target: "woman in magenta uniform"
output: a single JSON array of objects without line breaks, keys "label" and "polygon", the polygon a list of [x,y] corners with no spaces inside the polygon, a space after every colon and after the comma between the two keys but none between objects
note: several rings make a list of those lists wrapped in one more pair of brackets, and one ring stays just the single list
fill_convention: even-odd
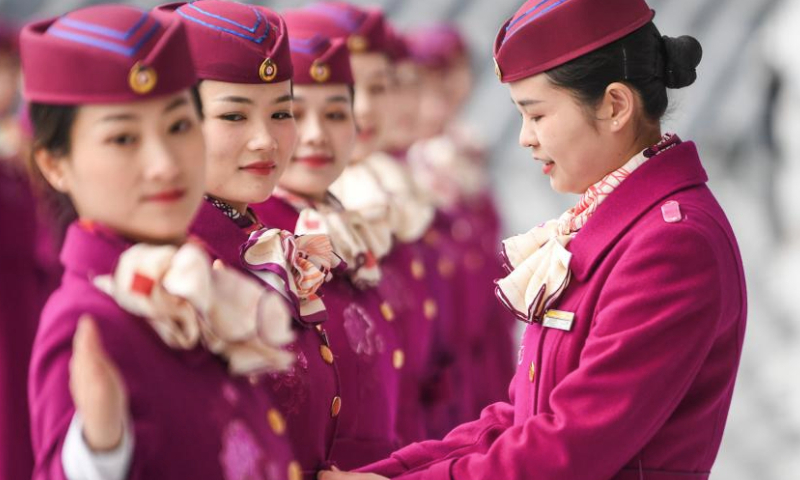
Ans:
[{"label": "woman in magenta uniform", "polygon": [[500,310],[492,294],[494,280],[503,274],[495,252],[499,239],[499,221],[492,204],[484,153],[477,145],[475,134],[465,135],[457,124],[457,118],[467,98],[472,85],[468,50],[465,42],[455,27],[447,24],[437,24],[410,32],[410,49],[421,73],[419,130],[421,138],[409,151],[409,163],[418,181],[431,196],[437,208],[436,220],[427,239],[444,252],[455,252],[454,260],[457,272],[454,276],[456,299],[457,322],[451,322],[443,335],[449,339],[453,361],[450,372],[459,395],[452,398],[449,417],[431,416],[431,424],[438,439],[457,424],[476,419],[482,408],[505,397],[508,383],[513,373],[511,331],[514,317]]},{"label": "woman in magenta uniform", "polygon": [[298,145],[274,195],[263,204],[252,206],[257,214],[274,225],[298,234],[313,233],[329,233],[334,248],[344,261],[347,270],[337,270],[332,281],[322,286],[320,293],[328,313],[327,330],[341,380],[342,395],[331,407],[339,422],[330,459],[341,469],[364,465],[385,456],[397,447],[396,424],[399,372],[403,368],[404,356],[397,339],[395,313],[377,294],[376,289],[381,273],[375,251],[384,248],[383,232],[379,232],[355,213],[343,210],[337,200],[328,194],[328,187],[341,173],[352,154],[356,136],[353,109],[353,80],[346,43],[329,37],[330,28],[319,22],[317,15],[305,10],[283,11],[289,29],[292,59],[295,64],[294,89],[294,105],[299,134]]},{"label": "woman in magenta uniform", "polygon": [[411,318],[417,321],[408,322],[406,352],[413,358],[424,363],[419,371],[423,375],[415,380],[420,393],[416,403],[409,394],[403,398],[406,414],[401,414],[399,421],[406,424],[399,429],[404,441],[418,441],[420,435],[425,439],[440,438],[458,423],[452,414],[455,395],[451,372],[454,348],[448,332],[455,323],[455,309],[458,301],[448,265],[455,265],[457,254],[438,248],[437,242],[430,242],[436,234],[431,228],[435,213],[429,193],[425,192],[418,183],[407,161],[408,150],[418,139],[418,117],[420,113],[420,69],[411,53],[409,36],[389,27],[388,31],[389,55],[392,61],[392,74],[385,122],[392,127],[384,129],[381,151],[370,157],[376,168],[378,182],[388,193],[395,213],[393,227],[397,244],[386,264],[394,262],[403,270],[410,270],[412,280],[406,282],[403,288],[415,293],[416,302],[411,307],[421,308],[422,314]]},{"label": "woman in magenta uniform", "polygon": [[34,132],[34,160],[51,187],[69,196],[81,220],[70,226],[60,256],[65,269],[61,285],[45,306],[33,351],[29,388],[36,479],[124,478],[297,479],[299,471],[286,441],[267,419],[271,401],[262,389],[252,386],[247,375],[288,368],[293,358],[280,348],[292,339],[288,315],[279,296],[268,295],[258,283],[229,269],[214,270],[202,245],[185,234],[203,196],[204,151],[198,106],[191,91],[197,80],[183,27],[177,22],[161,22],[146,12],[126,6],[98,5],[27,26],[21,34],[21,55]]},{"label": "woman in magenta uniform", "polygon": [[[393,35],[381,12],[376,10],[369,11],[343,3],[324,3],[310,8],[330,30],[331,34],[343,39],[350,45],[355,87],[356,124],[360,132],[372,132],[372,136],[361,137],[349,164],[329,190],[346,209],[360,213],[369,223],[389,234],[384,254],[380,258],[382,278],[377,291],[394,313],[402,347],[403,364],[401,379],[397,430],[400,441],[405,444],[427,438],[424,421],[423,396],[437,305],[436,301],[430,294],[423,253],[417,244],[433,220],[434,209],[429,203],[422,201],[411,181],[410,173],[390,155],[382,151],[388,130],[393,128],[389,102],[392,91]],[[342,21],[342,17],[356,19],[352,22]]]},{"label": "woman in magenta uniform", "polygon": [[663,38],[652,22],[654,12],[641,0],[584,0],[552,1],[530,0],[502,27],[493,48],[499,77],[510,86],[511,97],[523,118],[519,144],[529,149],[556,191],[583,194],[578,204],[559,217],[503,243],[511,272],[498,283],[498,297],[522,320],[529,323],[523,338],[509,403],[497,403],[483,410],[480,420],[460,426],[442,440],[410,445],[385,461],[366,467],[362,476],[332,472],[321,475],[322,480],[350,478],[459,479],[707,479],[720,446],[739,362],[746,320],[746,295],[743,271],[736,241],[725,215],[711,193],[695,145],[672,134],[662,134],[659,122],[668,104],[666,90],[693,84],[701,55],[700,45],[692,37]]},{"label": "woman in magenta uniform", "polygon": [[[306,478],[314,478],[316,472],[330,465],[331,450],[339,419],[331,410],[341,395],[337,369],[325,329],[326,316],[319,300],[306,301],[324,280],[324,273],[306,259],[318,258],[309,238],[295,239],[287,232],[271,229],[277,224],[268,216],[257,216],[247,205],[263,202],[269,197],[288,163],[297,138],[295,122],[292,117],[291,80],[294,73],[286,25],[280,16],[264,7],[214,0],[202,0],[197,2],[169,4],[159,7],[155,14],[181,20],[185,26],[201,82],[199,88],[205,116],[203,129],[207,148],[206,200],[191,228],[192,232],[205,241],[219,258],[243,271],[251,271],[268,284],[284,294],[292,307],[296,340],[291,349],[298,359],[288,374],[272,374],[253,379],[268,391],[280,410],[271,413],[271,420],[284,428]],[[297,285],[302,288],[287,288],[286,282]]]}]

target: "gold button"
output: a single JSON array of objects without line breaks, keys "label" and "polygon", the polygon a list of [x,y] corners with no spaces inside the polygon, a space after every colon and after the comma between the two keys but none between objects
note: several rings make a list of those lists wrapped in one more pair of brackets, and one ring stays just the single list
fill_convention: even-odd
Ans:
[{"label": "gold button", "polygon": [[423,306],[425,318],[430,321],[434,320],[438,313],[438,307],[436,301],[430,298],[425,301]]},{"label": "gold button", "polygon": [[334,360],[334,358],[333,354],[331,350],[328,346],[324,345],[321,345],[319,350],[322,358],[328,364],[333,364]]},{"label": "gold button", "polygon": [[438,244],[441,238],[440,234],[438,231],[431,229],[424,236],[424,242],[430,246],[434,246]]},{"label": "gold button", "polygon": [[484,260],[482,256],[474,251],[471,251],[466,254],[465,263],[468,269],[472,271],[476,271],[482,268],[484,264]]},{"label": "gold button", "polygon": [[420,280],[424,279],[425,275],[425,268],[423,262],[418,259],[416,259],[411,262],[411,271],[412,275],[415,280]]},{"label": "gold button", "polygon": [[387,302],[383,302],[380,306],[380,309],[382,314],[386,321],[390,322],[394,321],[395,317],[395,316],[394,312],[392,308]]},{"label": "gold button", "polygon": [[340,411],[341,411],[342,401],[341,397],[337,396],[335,396],[332,402],[331,407],[331,416],[335,418],[339,415]]},{"label": "gold button", "polygon": [[452,224],[451,229],[451,234],[454,239],[460,242],[464,242],[468,240],[472,235],[472,228],[468,221],[462,219],[458,219]]},{"label": "gold button", "polygon": [[278,410],[273,408],[268,411],[267,416],[268,422],[271,428],[275,434],[280,435],[284,434],[286,430],[286,423],[282,414]]},{"label": "gold button", "polygon": [[437,266],[438,270],[441,276],[445,278],[449,278],[452,277],[455,271],[455,266],[453,262],[447,258],[442,258],[438,260]]},{"label": "gold button", "polygon": [[393,353],[393,364],[394,368],[399,370],[403,367],[405,359],[403,350],[401,349],[396,349]]},{"label": "gold button", "polygon": [[531,362],[529,369],[529,379],[531,383],[534,382],[536,371],[535,363]]},{"label": "gold button", "polygon": [[297,461],[292,461],[288,467],[288,480],[302,480],[303,476],[302,475],[302,469],[300,465]]}]

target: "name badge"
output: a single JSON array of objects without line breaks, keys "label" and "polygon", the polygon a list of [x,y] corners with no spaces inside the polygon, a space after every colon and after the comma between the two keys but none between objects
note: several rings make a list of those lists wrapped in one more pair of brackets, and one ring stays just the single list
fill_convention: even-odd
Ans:
[{"label": "name badge", "polygon": [[574,321],[575,314],[571,312],[556,310],[549,310],[545,313],[542,323],[544,327],[570,332],[572,328]]}]

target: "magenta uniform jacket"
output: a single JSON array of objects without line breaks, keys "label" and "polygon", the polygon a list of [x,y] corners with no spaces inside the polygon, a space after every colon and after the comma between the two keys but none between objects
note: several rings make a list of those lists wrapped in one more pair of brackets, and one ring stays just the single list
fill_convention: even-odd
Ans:
[{"label": "magenta uniform jacket", "polygon": [[[375,289],[359,290],[343,275],[335,275],[333,280],[323,285],[319,291],[328,312],[326,327],[340,377],[342,394],[333,410],[340,418],[330,459],[340,468],[347,470],[359,467],[386,457],[397,448],[399,444],[395,429],[397,417],[399,370],[402,366],[396,353],[400,347],[393,323],[383,313],[380,299]],[[253,207],[259,217],[278,228],[294,232],[299,215],[296,209],[278,197],[272,197],[265,202]]]},{"label": "magenta uniform jacket", "polygon": [[[336,365],[327,362],[325,335],[314,325],[302,323],[296,320],[292,324],[297,339],[291,347],[297,356],[296,363],[288,373],[264,375],[255,381],[264,386],[285,417],[287,435],[303,471],[304,479],[314,479],[318,471],[329,466],[334,435],[339,421],[338,417],[331,414],[331,406],[335,398],[340,395]],[[248,234],[221,211],[205,200],[191,228],[192,233],[204,241],[213,253],[227,264],[246,272],[240,258],[241,247],[248,240]],[[269,219],[260,219],[270,229]],[[327,321],[318,327],[322,329],[327,326]]]},{"label": "magenta uniform jacket", "polygon": [[[573,278],[554,308],[575,313],[571,332],[531,324],[526,330],[519,353],[517,372],[511,384],[511,403],[496,403],[483,411],[480,419],[457,428],[443,440],[414,444],[365,469],[394,478],[413,479],[640,480],[705,480],[717,455],[732,395],[747,320],[744,275],[736,241],[724,213],[705,184],[707,179],[693,143],[685,142],[644,163],[609,196],[570,244]],[[660,207],[669,201],[679,202],[682,221],[667,223]]]},{"label": "magenta uniform jacket", "polygon": [[404,445],[429,438],[426,429],[424,396],[426,392],[431,358],[434,327],[438,311],[437,303],[430,290],[429,275],[421,245],[417,243],[403,243],[395,241],[391,253],[381,261],[382,280],[378,288],[380,296],[390,304],[397,317],[396,324],[400,339],[403,359],[400,382],[400,395],[398,407],[397,430],[400,442]]},{"label": "magenta uniform jacket", "polygon": [[61,285],[46,304],[34,345],[29,384],[33,446],[35,458],[34,480],[57,480],[65,478],[62,467],[61,450],[71,420],[75,412],[68,386],[72,341],[79,317],[87,313],[95,319],[106,350],[121,372],[127,389],[136,449],[128,479],[195,479],[226,480],[238,478],[289,479],[291,470],[296,470],[288,443],[268,420],[271,402],[263,388],[253,386],[247,378],[231,376],[224,361],[201,347],[182,352],[167,346],[144,319],[123,311],[113,299],[94,287],[92,277],[112,273],[118,258],[130,244],[121,238],[76,224],[70,227],[60,256],[65,270]]},{"label": "magenta uniform jacket", "polygon": [[460,365],[472,394],[473,404],[465,413],[469,420],[477,419],[482,409],[495,402],[504,400],[507,396],[507,386],[514,373],[513,356],[513,341],[514,317],[495,298],[493,293],[495,280],[505,275],[497,252],[500,247],[500,223],[493,201],[488,191],[480,195],[463,201],[452,214],[454,218],[450,230],[464,253],[463,262],[465,273],[465,293],[463,299],[469,327],[466,332],[467,362]]},{"label": "magenta uniform jacket", "polygon": [[27,373],[29,360],[40,312],[45,300],[40,294],[41,280],[37,274],[36,255],[37,236],[36,229],[37,220],[33,195],[26,178],[6,164],[7,160],[0,159],[0,479],[30,478],[33,461],[30,443],[28,406],[26,401]]}]

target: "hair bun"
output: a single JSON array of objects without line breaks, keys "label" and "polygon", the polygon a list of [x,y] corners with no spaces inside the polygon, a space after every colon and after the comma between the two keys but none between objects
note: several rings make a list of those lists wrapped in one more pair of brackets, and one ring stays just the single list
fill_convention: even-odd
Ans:
[{"label": "hair bun", "polygon": [[697,77],[696,68],[699,65],[702,58],[702,47],[698,40],[690,36],[683,36],[676,38],[665,36],[662,37],[665,49],[665,72],[664,76],[666,88],[677,89],[689,86],[694,83]]}]

